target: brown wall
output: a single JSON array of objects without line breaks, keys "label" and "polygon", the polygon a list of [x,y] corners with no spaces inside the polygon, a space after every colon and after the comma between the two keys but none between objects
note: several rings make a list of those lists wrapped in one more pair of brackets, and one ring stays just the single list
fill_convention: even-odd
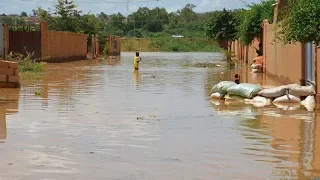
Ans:
[{"label": "brown wall", "polygon": [[78,60],[82,60],[87,58],[87,35],[69,32],[65,32],[49,31],[47,22],[41,22],[40,27],[40,32],[9,32],[7,24],[5,27],[5,55],[8,55],[10,51],[22,53],[25,51],[24,46],[26,46],[29,52],[35,51],[35,57],[41,58],[45,61],[50,62],[62,62]]},{"label": "brown wall", "polygon": [[45,61],[53,63],[58,62],[64,62],[78,60],[83,60],[87,58],[87,37],[85,34],[81,34],[68,32],[49,31],[47,22],[41,22],[41,45],[42,57]]},{"label": "brown wall", "polygon": [[114,40],[118,41],[117,42],[117,51],[116,55],[119,56],[121,53],[121,49],[124,47],[121,47],[122,42],[121,44],[122,39],[118,36],[114,37],[109,37],[108,40],[108,55],[110,56],[114,56]]},{"label": "brown wall", "polygon": [[302,55],[303,51],[301,43],[289,44],[285,45],[279,42],[275,42],[274,24],[270,24],[265,20],[264,27],[264,48],[265,46],[264,54],[265,68],[266,72],[281,78],[283,80],[288,83],[300,83],[300,80],[303,79],[302,74],[302,69],[303,63]]},{"label": "brown wall", "polygon": [[[274,76],[278,77],[285,83],[300,83],[303,78],[303,62],[304,62],[302,54],[303,54],[303,48],[301,43],[289,44],[285,45],[279,42],[275,41],[274,24],[269,24],[267,20],[264,23],[263,42],[263,46],[264,66],[265,72]],[[241,62],[239,63],[246,63],[251,64],[253,59],[257,57],[256,48],[258,49],[259,45],[259,40],[255,38],[249,46],[245,46],[237,41],[234,41],[232,45],[232,51],[234,52],[235,58]]]},{"label": "brown wall", "polygon": [[237,40],[233,42],[232,43],[232,47],[231,49],[234,54],[234,58],[239,61],[240,64],[246,64],[244,63],[251,64],[252,64],[254,58],[258,56],[258,55],[255,48],[257,48],[258,50],[259,45],[259,41],[258,39],[254,39],[251,44],[247,46],[243,44],[242,44]]},{"label": "brown wall", "polygon": [[319,92],[320,90],[320,78],[316,76],[320,73],[317,73],[318,70],[320,70],[320,48],[317,48],[316,52],[317,54],[315,65],[315,79],[317,92]]},{"label": "brown wall", "polygon": [[87,53],[87,36],[84,34],[80,34],[69,32],[48,31],[48,52],[47,56],[51,58],[47,61],[50,62],[61,62],[77,60],[82,60],[86,59]]}]

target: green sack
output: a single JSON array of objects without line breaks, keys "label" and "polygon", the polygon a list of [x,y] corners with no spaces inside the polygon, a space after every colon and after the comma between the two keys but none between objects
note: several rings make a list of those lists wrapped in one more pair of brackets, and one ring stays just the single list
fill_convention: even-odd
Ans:
[{"label": "green sack", "polygon": [[234,83],[236,82],[230,81],[222,81],[217,84],[211,89],[212,93],[216,93],[217,92],[221,94],[227,94],[227,90],[228,88],[238,84]]},{"label": "green sack", "polygon": [[254,97],[260,92],[261,88],[260,86],[253,84],[245,83],[241,83],[243,84],[239,84],[229,87],[227,90],[228,94],[231,95],[240,96],[244,98],[248,98],[250,99]]}]

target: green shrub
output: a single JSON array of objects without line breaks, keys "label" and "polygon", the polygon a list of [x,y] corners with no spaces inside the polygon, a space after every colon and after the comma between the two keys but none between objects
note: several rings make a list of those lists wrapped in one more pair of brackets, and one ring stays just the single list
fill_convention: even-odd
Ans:
[{"label": "green shrub", "polygon": [[33,59],[32,57],[34,56],[34,52],[32,53],[26,52],[27,55],[25,55],[18,53],[10,52],[8,59],[9,61],[13,61],[18,62],[19,66],[18,67],[19,72],[41,72],[42,70],[43,64],[40,63],[41,59]]}]

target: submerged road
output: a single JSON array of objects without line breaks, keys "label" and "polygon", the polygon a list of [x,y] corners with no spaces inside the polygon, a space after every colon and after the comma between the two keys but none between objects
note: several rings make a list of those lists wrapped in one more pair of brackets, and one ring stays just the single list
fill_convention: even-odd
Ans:
[{"label": "submerged road", "polygon": [[[209,180],[214,179],[305,179],[320,177],[320,118],[317,112],[307,112],[302,106],[293,111],[288,111],[272,106],[257,108],[246,104],[225,105],[210,100],[210,90],[213,85],[228,78],[228,70],[223,67],[207,68],[184,67],[185,63],[222,60],[221,54],[215,53],[140,53],[142,60],[139,73],[134,72],[132,66],[133,53],[123,53],[121,59],[107,60],[90,60],[59,64],[47,64],[47,73],[41,76],[23,79],[21,90],[0,90],[0,180],[97,180],[114,179],[118,180],[167,179]],[[248,74],[241,80],[270,85],[274,85],[273,81],[259,75]],[[35,96],[35,92],[40,92],[41,96]]]}]

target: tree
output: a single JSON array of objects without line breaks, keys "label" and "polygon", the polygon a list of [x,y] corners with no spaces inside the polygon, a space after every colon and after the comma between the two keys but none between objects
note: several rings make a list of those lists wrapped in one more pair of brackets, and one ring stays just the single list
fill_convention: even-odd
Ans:
[{"label": "tree", "polygon": [[81,17],[79,21],[79,32],[86,34],[90,35],[88,36],[91,37],[93,35],[99,34],[98,33],[103,25],[103,20],[102,22],[99,18],[92,14],[86,14],[82,16]]},{"label": "tree", "polygon": [[58,16],[55,18],[54,19],[55,26],[57,30],[64,31],[78,32],[78,22],[80,17],[81,11],[79,11],[77,10],[77,6],[75,5],[73,0],[58,0],[56,4],[55,5],[54,4],[55,10],[54,14]]},{"label": "tree", "polygon": [[[212,17],[206,22],[205,26],[206,36],[213,38],[220,42],[224,41],[228,41],[228,42],[232,41],[236,39],[237,31],[236,27],[240,24],[238,20],[234,15],[232,11],[228,11],[224,9],[223,10],[223,11],[212,14]],[[228,44],[231,45],[231,43]],[[230,46],[229,49],[231,49]]]},{"label": "tree", "polygon": [[246,44],[247,45],[251,44],[251,43],[254,38],[258,38],[261,39],[262,33],[263,32],[262,25],[263,20],[268,19],[272,24],[274,13],[274,9],[272,5],[273,4],[275,3],[275,0],[263,0],[258,4],[254,4],[249,6],[249,10],[243,11],[240,15],[240,16],[242,20],[238,28],[238,37],[242,43]]},{"label": "tree", "polygon": [[278,29],[279,31],[277,37],[285,43],[297,41],[304,43],[310,42],[314,41],[318,45],[320,41],[320,35],[319,31],[320,23],[319,19],[320,15],[320,5],[319,1],[311,0],[289,0],[288,5],[281,13],[282,21],[278,23],[280,28]]},{"label": "tree", "polygon": [[196,14],[193,10],[196,6],[193,4],[187,4],[183,9],[182,8],[180,12],[182,19],[183,17],[184,21],[190,21],[195,20],[196,16]]},{"label": "tree", "polygon": [[107,14],[103,13],[105,12],[99,12],[101,13],[97,14],[97,18],[98,17],[102,19],[104,19],[108,17]]},{"label": "tree", "polygon": [[146,24],[145,29],[151,32],[159,32],[163,31],[164,27],[164,25],[168,23],[168,14],[165,8],[156,8],[152,9],[149,13],[149,22],[146,22]]},{"label": "tree", "polygon": [[20,16],[25,17],[27,17],[28,16],[26,12],[24,11],[22,12],[21,12]]}]

